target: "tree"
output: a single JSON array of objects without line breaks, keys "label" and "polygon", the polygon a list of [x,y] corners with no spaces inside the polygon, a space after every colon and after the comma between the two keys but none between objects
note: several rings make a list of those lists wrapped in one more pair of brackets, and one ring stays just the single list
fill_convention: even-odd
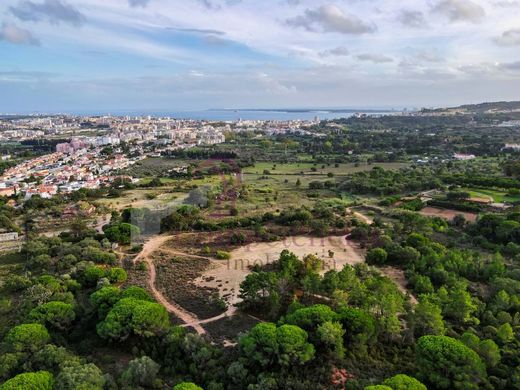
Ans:
[{"label": "tree", "polygon": [[100,318],[104,318],[108,312],[121,298],[121,292],[118,287],[108,286],[100,289],[96,291],[90,295],[90,301],[94,307],[98,310],[98,314]]},{"label": "tree", "polygon": [[44,370],[56,374],[61,371],[65,367],[80,365],[80,358],[67,350],[66,348],[57,346],[52,344],[47,344],[41,349],[34,353],[31,359],[30,364],[32,370]]},{"label": "tree", "polygon": [[122,283],[126,281],[127,279],[127,275],[126,271],[122,268],[118,267],[113,267],[106,271],[106,276],[110,281],[112,283]]},{"label": "tree", "polygon": [[278,363],[283,366],[301,365],[312,359],[313,359],[315,351],[313,345],[307,342],[307,333],[302,329],[293,325],[283,325],[276,330],[276,340],[278,344]]},{"label": "tree", "polygon": [[382,384],[389,387],[393,390],[427,390],[426,386],[416,379],[407,375],[399,374],[385,380]]},{"label": "tree", "polygon": [[121,292],[121,298],[134,298],[140,300],[153,302],[153,300],[150,296],[146,290],[141,287],[135,286],[129,286]]},{"label": "tree", "polygon": [[371,344],[376,341],[377,335],[376,320],[372,315],[361,309],[349,307],[343,307],[338,313],[339,320],[345,330],[345,335],[344,335],[346,343],[352,345],[362,345]]},{"label": "tree", "polygon": [[500,349],[494,341],[490,339],[485,339],[487,340],[482,340],[479,344],[477,352],[480,356],[485,362],[488,367],[495,367],[500,361],[501,357],[500,353]]},{"label": "tree", "polygon": [[477,305],[473,301],[471,296],[463,283],[457,283],[456,287],[450,290],[443,307],[443,312],[446,316],[451,318],[461,325],[470,321],[472,315],[477,309]]},{"label": "tree", "polygon": [[504,323],[497,329],[497,333],[496,336],[499,342],[503,344],[509,343],[510,342],[514,340],[514,333],[512,328],[510,324],[508,323]]},{"label": "tree", "polygon": [[52,374],[46,371],[39,371],[37,372],[32,372],[20,374],[9,380],[0,386],[0,390],[52,390],[53,388],[54,379]]},{"label": "tree", "polygon": [[3,353],[0,356],[0,380],[5,380],[13,376],[13,375],[26,357],[25,353]]},{"label": "tree", "polygon": [[326,322],[332,322],[337,319],[337,314],[328,306],[320,304],[302,308],[297,310],[292,313],[287,315],[285,321],[289,324],[295,325],[314,335],[316,333],[318,326]]},{"label": "tree", "polygon": [[423,336],[418,341],[416,345],[416,360],[420,377],[435,388],[442,389],[459,389],[461,390],[478,389],[481,384],[487,381],[485,367],[482,361],[476,352],[465,346],[462,342],[446,336]]},{"label": "tree", "polygon": [[191,382],[183,382],[174,386],[173,390],[203,390],[202,388]]},{"label": "tree", "polygon": [[418,337],[425,335],[443,335],[445,332],[445,327],[440,307],[426,299],[421,299],[415,307],[415,310],[413,316],[413,324],[414,334]]},{"label": "tree", "polygon": [[166,333],[170,325],[167,311],[163,306],[157,303],[130,298],[123,298],[114,305],[107,315],[104,321],[97,324],[97,332],[100,337],[120,340],[124,340],[133,334],[145,337],[157,336]]},{"label": "tree", "polygon": [[317,329],[317,334],[320,344],[324,346],[327,351],[338,359],[342,359],[345,353],[344,348],[343,336],[345,332],[340,323],[327,321],[319,325]]},{"label": "tree", "polygon": [[280,307],[280,297],[277,286],[278,286],[278,277],[276,273],[270,272],[254,272],[249,274],[240,285],[240,291],[239,296],[242,300],[241,304],[243,307],[258,310],[258,309],[273,313],[277,313]]},{"label": "tree", "polygon": [[147,356],[143,356],[133,360],[129,362],[128,368],[124,371],[121,378],[123,383],[127,385],[138,386],[153,387],[157,377],[160,367],[161,366]]},{"label": "tree", "polygon": [[46,328],[40,324],[33,323],[29,324],[24,324],[16,326],[8,332],[5,338],[5,343],[11,351],[20,352],[33,352],[38,350],[48,343],[50,336]]},{"label": "tree", "polygon": [[103,231],[106,237],[112,242],[116,242],[123,245],[129,245],[134,238],[138,237],[141,233],[139,227],[129,223],[123,222],[116,224],[106,225],[103,227]]},{"label": "tree", "polygon": [[245,335],[240,338],[239,342],[242,352],[250,361],[260,365],[262,367],[272,367],[279,365],[288,367],[292,365],[300,365],[305,363],[314,357],[314,349],[313,345],[307,342],[307,333],[302,329],[293,325],[283,325],[277,328],[275,324],[271,323],[259,323],[254,327]]},{"label": "tree", "polygon": [[367,252],[366,259],[367,263],[373,265],[381,265],[385,264],[386,261],[388,256],[387,252],[382,248],[373,248]]},{"label": "tree", "polygon": [[69,326],[76,317],[74,310],[72,305],[59,301],[51,301],[32,309],[29,315],[29,320],[31,321],[49,325],[58,329],[63,330]]},{"label": "tree", "polygon": [[100,369],[93,363],[75,366],[66,367],[62,370],[56,379],[55,389],[64,390],[75,390],[79,389],[98,390],[102,390],[106,380],[105,379]]},{"label": "tree", "polygon": [[364,390],[394,390],[390,387],[385,385],[370,385],[365,387]]}]

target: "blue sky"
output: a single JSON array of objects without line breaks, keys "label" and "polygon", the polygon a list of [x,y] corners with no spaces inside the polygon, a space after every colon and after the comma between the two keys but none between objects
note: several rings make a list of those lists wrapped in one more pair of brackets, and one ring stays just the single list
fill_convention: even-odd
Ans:
[{"label": "blue sky", "polygon": [[520,0],[324,0],[2,0],[0,7],[0,112],[103,111],[122,109],[149,110],[186,110],[211,108],[334,107],[403,107],[442,106],[470,102],[519,99],[520,67]]}]

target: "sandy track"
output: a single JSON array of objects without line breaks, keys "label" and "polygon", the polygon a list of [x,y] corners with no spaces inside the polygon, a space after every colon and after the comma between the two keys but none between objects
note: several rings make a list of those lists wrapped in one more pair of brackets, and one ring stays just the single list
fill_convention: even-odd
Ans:
[{"label": "sandy track", "polygon": [[155,264],[150,257],[150,255],[161,247],[165,242],[174,236],[157,236],[152,238],[143,245],[143,249],[134,260],[134,264],[140,261],[145,261],[148,267],[149,272],[148,285],[150,290],[158,302],[165,307],[168,312],[172,313],[184,322],[186,323],[181,326],[188,326],[193,328],[198,334],[202,335],[206,333],[205,329],[199,324],[200,320],[196,315],[186,310],[177,304],[169,302],[155,286],[156,274]]}]

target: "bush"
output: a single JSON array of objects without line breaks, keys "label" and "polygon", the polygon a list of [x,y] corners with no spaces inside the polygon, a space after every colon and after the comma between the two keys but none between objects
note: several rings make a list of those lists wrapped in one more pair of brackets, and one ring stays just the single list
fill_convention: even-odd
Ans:
[{"label": "bush", "polygon": [[143,356],[129,362],[128,368],[124,372],[121,378],[123,383],[128,385],[149,387],[153,387],[157,377],[160,367],[161,366],[147,356]]},{"label": "bush", "polygon": [[203,390],[202,388],[198,386],[191,382],[183,382],[178,384],[172,389],[175,390]]},{"label": "bush", "polygon": [[369,250],[366,256],[366,260],[368,264],[375,265],[381,265],[385,264],[386,261],[388,256],[387,252],[382,248],[376,248]]},{"label": "bush", "polygon": [[221,250],[217,250],[216,254],[216,258],[222,260],[229,260],[231,258],[231,254],[228,252]]},{"label": "bush", "polygon": [[394,390],[427,390],[426,386],[416,379],[407,375],[399,374],[385,380],[382,384],[389,387]]},{"label": "bush", "polygon": [[114,268],[111,268],[107,271],[105,276],[109,279],[111,283],[122,283],[126,281],[127,279],[127,275],[126,271],[122,268],[116,267],[112,267]]},{"label": "bush", "polygon": [[32,372],[20,374],[11,379],[7,381],[2,385],[1,384],[0,390],[52,390],[53,388],[54,379],[52,374],[46,371],[39,371],[37,372]]},{"label": "bush", "polygon": [[11,351],[22,352],[33,352],[38,350],[50,341],[50,336],[46,328],[40,324],[32,323],[30,324],[24,324],[16,326],[9,331],[5,338],[5,343]]},{"label": "bush", "polygon": [[80,389],[97,390],[103,390],[103,387],[106,381],[100,369],[94,364],[93,363],[76,366],[66,367],[61,371],[56,380],[55,388],[62,390],[76,390]]},{"label": "bush", "polygon": [[76,317],[74,310],[72,305],[59,301],[51,301],[32,309],[29,315],[29,319],[32,321],[44,324],[46,323],[58,329],[63,330],[69,326]]}]

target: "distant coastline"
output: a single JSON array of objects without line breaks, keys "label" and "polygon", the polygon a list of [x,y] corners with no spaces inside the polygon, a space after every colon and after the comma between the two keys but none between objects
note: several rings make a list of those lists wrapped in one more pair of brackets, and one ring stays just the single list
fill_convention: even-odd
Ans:
[{"label": "distant coastline", "polygon": [[[193,120],[224,121],[251,120],[278,120],[282,121],[293,120],[313,120],[317,117],[320,119],[329,119],[346,118],[358,113],[362,113],[370,115],[382,115],[387,114],[398,113],[401,111],[388,109],[348,109],[335,108],[329,109],[325,108],[289,109],[282,108],[264,109],[237,109],[228,108],[224,109],[215,109],[184,111],[154,110],[96,110],[80,111],[74,110],[61,112],[47,113],[42,112],[22,113],[15,115],[65,115],[65,114],[85,116],[102,116],[106,115],[123,116],[140,116],[169,117],[178,119]],[[6,114],[0,114],[0,118]]]}]

